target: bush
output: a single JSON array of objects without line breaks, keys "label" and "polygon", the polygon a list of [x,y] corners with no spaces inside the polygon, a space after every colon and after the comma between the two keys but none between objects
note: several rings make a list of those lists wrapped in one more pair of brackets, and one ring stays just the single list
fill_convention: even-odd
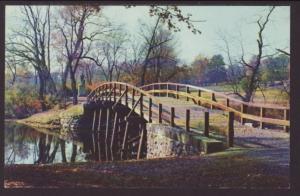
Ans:
[{"label": "bush", "polygon": [[[41,112],[42,110],[42,106],[38,96],[37,90],[34,86],[26,84],[15,84],[14,86],[5,89],[5,118],[24,118],[29,116],[35,113]],[[45,101],[46,109],[48,109],[52,108],[57,104],[59,103],[59,99],[58,101],[53,95],[46,95],[45,97]]]},{"label": "bush", "polygon": [[60,103],[59,99],[56,97],[52,95],[46,95],[45,97],[45,101],[46,109],[50,109],[54,107]]},{"label": "bush", "polygon": [[8,118],[23,118],[28,116],[34,113],[40,112],[42,108],[41,105],[40,101],[38,99],[38,95],[36,92],[34,87],[23,84],[18,84],[20,85],[15,85],[9,89],[5,89],[5,117]]}]

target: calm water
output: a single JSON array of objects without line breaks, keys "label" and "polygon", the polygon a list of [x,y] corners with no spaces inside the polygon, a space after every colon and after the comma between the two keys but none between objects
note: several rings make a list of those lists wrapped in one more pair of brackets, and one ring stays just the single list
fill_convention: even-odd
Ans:
[{"label": "calm water", "polygon": [[59,130],[54,131],[50,131],[46,129],[40,129],[38,130],[34,128],[13,122],[5,122],[5,164],[32,164],[51,163],[74,162],[83,162],[91,160],[91,155],[84,145],[84,139],[82,136],[80,137],[73,133],[73,135],[63,136],[59,134]]}]

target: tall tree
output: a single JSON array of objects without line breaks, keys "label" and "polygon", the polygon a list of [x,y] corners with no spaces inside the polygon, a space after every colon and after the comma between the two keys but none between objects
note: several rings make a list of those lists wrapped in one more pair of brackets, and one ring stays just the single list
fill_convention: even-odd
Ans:
[{"label": "tall tree", "polygon": [[44,98],[45,93],[56,93],[56,87],[50,73],[51,64],[50,61],[50,33],[51,29],[50,20],[50,5],[45,9],[40,7],[28,6],[24,6],[21,13],[24,17],[24,25],[23,29],[14,30],[12,36],[7,43],[7,52],[11,54],[16,56],[32,66],[37,73],[39,78],[39,99],[41,103],[43,110],[46,110],[46,106],[44,102],[45,96]]},{"label": "tall tree", "polygon": [[77,89],[76,74],[79,63],[82,58],[88,54],[93,44],[99,37],[99,36],[108,31],[106,27],[107,27],[107,23],[103,23],[101,19],[101,8],[98,6],[64,6],[60,11],[60,19],[58,20],[56,25],[63,40],[65,55],[65,68],[62,82],[62,86],[63,92],[66,92],[66,83],[68,75],[70,75],[73,101],[73,105],[78,103],[77,94]]},{"label": "tall tree", "polygon": [[193,71],[192,73],[193,81],[191,81],[195,84],[200,84],[204,82],[205,80],[205,73],[207,69],[207,66],[209,62],[209,59],[207,57],[200,55],[198,55],[194,60],[191,65]]},{"label": "tall tree", "polygon": [[205,81],[209,83],[216,83],[222,82],[226,80],[226,72],[225,63],[222,55],[218,54],[220,55],[214,55],[209,61],[207,65],[207,69],[205,75]]},{"label": "tall tree", "polygon": [[[241,64],[247,69],[249,74],[246,74],[246,79],[247,81],[244,95],[238,94],[243,100],[247,102],[251,101],[253,94],[259,86],[259,81],[260,83],[259,76],[259,69],[261,65],[261,63],[262,59],[266,56],[263,56],[263,49],[265,46],[263,35],[263,33],[269,21],[271,13],[274,11],[275,7],[276,6],[272,6],[268,12],[266,17],[262,17],[260,18],[256,21],[259,28],[257,42],[257,48],[258,50],[256,56],[255,54],[255,59],[253,63],[247,63],[244,58],[244,54],[242,54],[241,59]],[[243,52],[243,47],[242,50]]]},{"label": "tall tree", "polygon": [[106,81],[111,81],[115,80],[117,81],[119,80],[121,59],[124,59],[125,53],[125,45],[128,40],[127,37],[126,33],[124,33],[125,30],[119,27],[115,27],[113,32],[108,36],[106,36],[106,39],[101,42],[97,43],[96,47],[93,48],[91,53],[87,56],[82,57],[89,60],[90,60],[101,69],[102,73],[104,76]]},{"label": "tall tree", "polygon": [[[253,96],[257,89],[261,89],[260,84],[261,84],[260,69],[263,59],[267,57],[273,55],[268,55],[264,54],[264,50],[263,49],[267,46],[264,42],[264,38],[263,33],[265,31],[266,27],[270,20],[270,17],[276,6],[269,7],[266,17],[261,17],[256,21],[258,28],[258,36],[256,41],[257,43],[257,52],[248,62],[245,60],[245,56],[243,44],[241,42],[241,49],[242,53],[240,56],[240,60],[236,61],[231,54],[229,42],[227,38],[223,35],[220,36],[222,40],[225,44],[225,51],[227,55],[229,64],[229,72],[227,72],[230,80],[232,84],[233,93],[242,99],[243,101],[250,102]],[[244,93],[239,92],[239,87],[242,82],[242,89]],[[235,78],[234,73],[235,72],[239,73]],[[241,71],[240,64],[243,68]]]}]

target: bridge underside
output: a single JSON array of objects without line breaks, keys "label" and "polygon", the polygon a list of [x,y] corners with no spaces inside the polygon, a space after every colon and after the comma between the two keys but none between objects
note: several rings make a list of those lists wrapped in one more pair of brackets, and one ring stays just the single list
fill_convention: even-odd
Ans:
[{"label": "bridge underside", "polygon": [[147,121],[136,113],[132,112],[129,117],[127,117],[131,110],[131,109],[121,104],[116,104],[113,102],[108,100],[95,103],[84,104],[84,113],[83,120],[81,124],[90,136],[86,138],[86,151],[89,151],[95,160],[100,161],[137,159],[146,158],[146,145],[147,141],[146,132],[146,125]]}]

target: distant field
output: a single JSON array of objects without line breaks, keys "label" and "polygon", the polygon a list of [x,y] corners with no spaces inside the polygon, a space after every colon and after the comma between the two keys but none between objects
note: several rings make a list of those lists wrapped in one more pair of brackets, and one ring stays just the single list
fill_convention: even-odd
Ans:
[{"label": "distant field", "polygon": [[[254,98],[254,102],[259,103],[263,103],[276,104],[285,105],[289,103],[289,99],[286,93],[282,92],[282,90],[278,88],[272,87],[271,89],[271,87],[263,91],[264,95],[264,97],[260,91],[258,91],[256,92]],[[220,84],[221,85],[204,86],[204,88],[210,89],[219,92],[223,92],[227,94],[231,93],[232,91],[231,87],[230,85]],[[202,93],[202,96],[209,99],[210,95],[211,94],[207,93]],[[230,95],[237,98],[239,98],[234,95]],[[265,95],[265,100],[264,98]]]}]

